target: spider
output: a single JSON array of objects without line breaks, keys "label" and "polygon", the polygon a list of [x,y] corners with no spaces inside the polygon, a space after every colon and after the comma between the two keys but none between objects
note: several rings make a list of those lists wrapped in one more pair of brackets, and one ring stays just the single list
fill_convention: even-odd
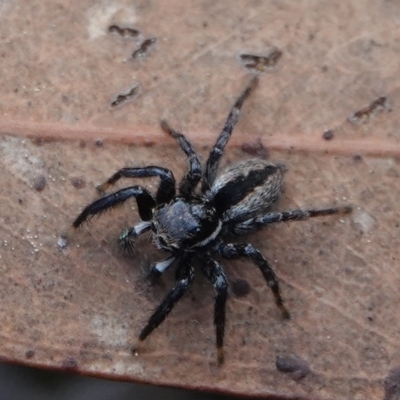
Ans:
[{"label": "spider", "polygon": [[[122,168],[97,188],[102,193],[121,178],[160,177],[160,183],[154,198],[144,186],[136,185],[127,187],[102,197],[85,207],[73,223],[75,229],[95,215],[121,205],[131,197],[135,197],[141,222],[122,232],[120,239],[121,245],[127,245],[144,232],[151,231],[154,246],[170,254],[166,259],[151,266],[149,277],[157,278],[174,264],[176,268],[176,284],[156,309],[139,335],[139,340],[143,341],[163,322],[175,305],[193,284],[196,265],[215,288],[214,317],[218,363],[222,363],[224,359],[223,344],[226,314],[225,307],[228,295],[228,282],[223,268],[211,255],[216,254],[226,259],[247,258],[259,268],[284,318],[290,318],[289,312],[284,305],[277,277],[272,267],[259,251],[249,243],[226,243],[223,238],[226,234],[241,235],[252,233],[272,223],[296,220],[305,220],[314,217],[351,212],[351,206],[342,206],[323,209],[301,209],[280,212],[270,211],[270,207],[278,198],[282,188],[284,166],[259,159],[246,160],[230,167],[217,178],[218,166],[226,145],[238,120],[242,105],[258,83],[257,77],[253,77],[246,88],[233,105],[223,129],[211,151],[203,170],[198,156],[185,136],[172,128],[163,120],[161,126],[164,131],[174,138],[188,159],[188,169],[176,192],[175,179],[170,170],[159,166],[136,167]],[[201,188],[196,189],[201,181]]]}]

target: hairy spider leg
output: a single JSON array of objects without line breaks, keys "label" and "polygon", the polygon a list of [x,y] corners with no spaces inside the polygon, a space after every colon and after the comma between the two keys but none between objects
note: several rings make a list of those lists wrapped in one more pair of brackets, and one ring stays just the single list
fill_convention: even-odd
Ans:
[{"label": "hairy spider leg", "polygon": [[303,221],[311,218],[336,214],[342,214],[351,212],[352,208],[351,206],[341,206],[339,207],[333,207],[325,209],[313,210],[301,210],[303,209],[279,212],[272,212],[256,217],[247,220],[234,225],[231,232],[237,235],[247,234],[256,231],[269,224],[278,222],[297,221]]},{"label": "hairy spider leg", "polygon": [[150,284],[157,282],[158,278],[166,271],[167,271],[177,258],[174,256],[172,256],[164,260],[154,263],[150,269],[149,274],[148,272],[147,278]]},{"label": "hairy spider leg", "polygon": [[244,91],[234,104],[229,114],[223,129],[215,144],[211,150],[207,161],[202,184],[202,193],[210,189],[215,179],[221,157],[223,156],[224,149],[230,138],[232,132],[236,124],[237,124],[241,108],[244,102],[258,83],[258,77],[254,76]]},{"label": "hairy spider leg", "polygon": [[103,197],[86,206],[73,223],[73,228],[78,228],[83,223],[95,215],[116,207],[123,204],[128,198],[135,197],[137,202],[139,215],[142,220],[147,221],[151,220],[156,203],[150,193],[144,188],[140,186],[133,186],[131,187],[125,188],[109,195]]},{"label": "hairy spider leg", "polygon": [[284,318],[289,320],[290,315],[283,303],[277,277],[273,269],[268,262],[257,249],[254,248],[251,244],[245,243],[240,243],[236,244],[230,243],[229,244],[221,243],[218,247],[218,251],[221,256],[228,259],[233,259],[243,257],[250,258],[260,269],[268,285],[272,291],[277,305],[281,311]]},{"label": "hairy spider leg", "polygon": [[188,198],[196,187],[200,180],[202,175],[201,163],[200,162],[197,154],[194,150],[187,138],[181,133],[172,129],[165,120],[161,120],[161,126],[163,130],[174,138],[177,142],[187,157],[188,157],[189,165],[188,171],[180,183],[179,190],[180,194],[186,198]]},{"label": "hairy spider leg", "polygon": [[132,168],[130,167],[120,169],[105,182],[97,187],[97,190],[102,193],[106,191],[109,187],[117,182],[120,178],[139,178],[152,177],[156,176],[160,178],[160,184],[156,196],[156,200],[157,204],[169,203],[175,195],[175,179],[171,171],[165,168],[157,166],[149,166],[145,167]]},{"label": "hairy spider leg", "polygon": [[201,266],[202,271],[211,283],[212,283],[215,290],[214,311],[214,323],[216,330],[216,342],[218,362],[221,364],[224,360],[223,347],[223,342],[225,325],[226,313],[225,306],[228,294],[228,284],[223,269],[219,263],[214,260],[208,255],[205,256],[206,263]]},{"label": "hairy spider leg", "polygon": [[129,252],[134,249],[134,239],[145,232],[149,231],[151,228],[151,222],[149,221],[143,221],[129,228],[122,231],[119,237],[119,242],[121,246],[122,247],[127,251]]},{"label": "hairy spider leg", "polygon": [[190,257],[185,257],[182,261],[182,267],[179,267],[181,272],[179,279],[174,287],[167,295],[150,318],[146,326],[144,327],[139,336],[139,340],[141,341],[145,340],[147,336],[163,322],[174,306],[190,288],[194,278],[194,270],[190,262]]}]

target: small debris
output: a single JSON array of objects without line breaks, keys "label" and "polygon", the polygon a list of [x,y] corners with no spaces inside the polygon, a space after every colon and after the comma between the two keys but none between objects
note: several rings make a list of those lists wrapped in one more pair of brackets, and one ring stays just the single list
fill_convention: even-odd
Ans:
[{"label": "small debris", "polygon": [[286,356],[278,356],[276,360],[276,367],[279,371],[291,374],[293,380],[299,380],[304,378],[310,373],[310,369],[307,362],[301,358],[297,356],[293,355],[288,355]]},{"label": "small debris", "polygon": [[136,347],[132,347],[131,349],[131,353],[136,356],[138,356],[138,351]]},{"label": "small debris", "polygon": [[57,241],[57,246],[61,249],[65,248],[68,244],[68,241],[66,237],[64,236],[60,236]]},{"label": "small debris", "polygon": [[116,33],[125,38],[128,37],[137,37],[140,33],[141,32],[136,29],[128,27],[121,27],[115,24],[113,25],[111,25],[108,30],[109,30],[110,33]]},{"label": "small debris", "polygon": [[129,87],[125,93],[121,93],[117,94],[111,102],[111,107],[114,108],[122,104],[125,104],[129,101],[131,101],[138,96],[139,92],[140,92],[140,88],[139,84],[135,83],[135,84]]},{"label": "small debris", "polygon": [[36,191],[40,192],[43,191],[46,185],[46,180],[45,176],[41,175],[34,178],[33,183],[33,187]]},{"label": "small debris", "polygon": [[241,54],[240,57],[246,68],[258,71],[259,72],[265,72],[266,70],[270,70],[274,68],[277,64],[282,55],[282,51],[274,47],[269,54],[264,56],[260,55],[246,54]]},{"label": "small debris", "polygon": [[334,131],[332,129],[328,129],[330,130],[326,130],[323,134],[323,136],[322,134],[323,139],[328,141],[333,139],[334,135]]},{"label": "small debris", "polygon": [[132,53],[132,57],[133,59],[137,59],[143,57],[150,49],[155,44],[156,40],[156,38],[152,37],[154,38],[150,38],[146,39],[140,44],[139,48]]},{"label": "small debris", "polygon": [[383,96],[373,101],[367,106],[357,111],[348,118],[349,122],[359,125],[360,124],[369,122],[377,113],[385,110],[389,110],[387,97]]},{"label": "small debris", "polygon": [[95,141],[95,145],[98,147],[103,147],[104,143],[102,139],[96,139]]}]

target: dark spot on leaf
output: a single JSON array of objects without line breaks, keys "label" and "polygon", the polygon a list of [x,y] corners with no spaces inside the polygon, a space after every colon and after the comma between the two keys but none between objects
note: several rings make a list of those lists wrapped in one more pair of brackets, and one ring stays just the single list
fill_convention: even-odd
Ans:
[{"label": "dark spot on leaf", "polygon": [[66,95],[62,95],[61,98],[62,102],[68,105],[70,104],[69,99]]},{"label": "dark spot on leaf", "polygon": [[259,138],[257,142],[253,142],[243,143],[241,146],[241,150],[245,153],[264,159],[268,159],[269,157],[269,150],[264,147],[260,138]]},{"label": "dark spot on leaf", "polygon": [[85,187],[86,185],[84,178],[78,177],[72,177],[71,180],[72,185],[77,189],[81,189]]},{"label": "dark spot on leaf", "polygon": [[62,362],[62,367],[66,369],[76,369],[78,366],[78,364],[76,360],[72,357],[66,357]]},{"label": "dark spot on leaf", "polygon": [[34,178],[33,183],[33,187],[36,191],[40,192],[43,191],[46,185],[46,178],[42,175],[41,175]]},{"label": "dark spot on leaf", "polygon": [[334,135],[334,131],[331,129],[329,129],[324,132],[322,136],[324,140],[329,140],[333,139]]},{"label": "dark spot on leaf", "polygon": [[45,137],[47,138],[40,137],[36,137],[31,139],[32,144],[36,145],[37,146],[41,146],[46,143],[52,143],[57,140],[56,139],[52,137]]},{"label": "dark spot on leaf", "polygon": [[384,382],[385,395],[384,400],[398,400],[400,397],[400,366],[397,366],[389,371],[389,373],[385,379]]},{"label": "dark spot on leaf", "polygon": [[243,297],[250,293],[250,286],[248,282],[246,280],[242,279],[237,279],[232,282],[231,286],[233,294],[237,297]]},{"label": "dark spot on leaf", "polygon": [[32,143],[37,146],[41,146],[44,142],[44,139],[40,137],[36,137],[32,139]]},{"label": "dark spot on leaf", "polygon": [[28,349],[25,353],[25,357],[28,359],[30,359],[34,357],[35,353],[35,351],[31,349],[29,351]]},{"label": "dark spot on leaf", "polygon": [[155,144],[156,143],[152,140],[147,138],[145,139],[144,140],[144,146],[147,147],[153,147]]},{"label": "dark spot on leaf", "polygon": [[290,373],[293,380],[299,380],[304,378],[310,373],[310,369],[307,362],[301,358],[297,356],[293,355],[288,355],[284,356],[278,356],[276,360],[276,366],[277,370],[286,373]]}]

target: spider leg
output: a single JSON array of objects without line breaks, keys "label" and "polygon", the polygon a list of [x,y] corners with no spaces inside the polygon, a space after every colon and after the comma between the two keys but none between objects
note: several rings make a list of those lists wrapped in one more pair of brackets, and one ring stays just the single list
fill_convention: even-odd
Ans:
[{"label": "spider leg", "polygon": [[134,249],[134,239],[143,233],[151,229],[151,222],[149,221],[142,221],[134,226],[122,231],[119,238],[119,242],[121,246],[122,247],[126,250],[129,251]]},{"label": "spider leg", "polygon": [[220,159],[223,155],[224,149],[230,138],[232,132],[239,118],[241,108],[244,102],[255,87],[258,81],[258,77],[254,76],[247,87],[234,104],[229,114],[223,129],[215,144],[211,150],[206,165],[203,178],[202,189],[203,193],[210,189],[215,179]]},{"label": "spider leg", "polygon": [[190,259],[186,258],[181,261],[185,264],[181,270],[181,275],[173,289],[169,292],[162,302],[157,308],[150,318],[146,326],[144,327],[139,336],[139,340],[141,341],[145,340],[148,335],[163,322],[170,312],[174,306],[182,297],[188,290],[191,285],[193,281],[194,275],[194,270],[190,263]]},{"label": "spider leg", "polygon": [[111,208],[117,207],[122,204],[128,199],[135,196],[137,202],[139,214],[142,220],[147,221],[151,220],[153,212],[152,210],[156,205],[155,201],[149,192],[144,188],[140,186],[133,186],[131,187],[125,188],[109,195],[103,197],[86,206],[73,223],[73,227],[77,228],[84,222],[88,220],[95,215],[106,211]]},{"label": "spider leg", "polygon": [[176,257],[175,256],[171,256],[165,260],[157,262],[153,264],[148,274],[147,278],[150,284],[151,284],[155,283],[158,279],[165,271],[169,269],[176,259]]},{"label": "spider leg", "polygon": [[188,158],[189,166],[188,171],[185,176],[182,180],[180,184],[179,189],[180,194],[187,198],[189,196],[190,196],[200,180],[202,175],[201,165],[198,156],[192,147],[190,143],[186,137],[181,133],[172,129],[165,120],[161,120],[161,125],[162,129],[176,140],[183,151]]},{"label": "spider leg", "polygon": [[228,286],[227,281],[223,269],[220,264],[207,255],[206,259],[206,263],[202,265],[201,269],[207,278],[212,283],[216,293],[214,307],[214,323],[216,330],[216,341],[218,361],[221,365],[224,359],[223,348],[223,343],[226,313],[225,306],[228,293],[227,294]]},{"label": "spider leg", "polygon": [[122,168],[113,175],[105,182],[97,187],[98,192],[104,192],[112,185],[122,178],[139,178],[152,177],[156,176],[160,178],[160,184],[156,196],[156,200],[157,204],[168,203],[175,195],[175,179],[171,171],[165,168],[154,166],[146,166],[148,167],[129,168]]},{"label": "spider leg", "polygon": [[351,212],[352,208],[351,206],[341,206],[324,209],[314,210],[304,210],[300,209],[296,210],[280,212],[272,212],[246,220],[240,223],[233,225],[231,232],[237,235],[247,234],[256,231],[269,224],[278,222],[295,221],[303,221],[315,217],[337,214],[342,214]]},{"label": "spider leg", "polygon": [[230,244],[221,243],[217,250],[222,257],[229,259],[233,259],[243,257],[248,257],[258,266],[262,273],[275,298],[275,302],[280,309],[284,318],[286,319],[290,318],[290,315],[283,303],[277,277],[273,269],[268,262],[257,249],[256,249],[250,244],[245,243],[235,244],[230,243]]}]

